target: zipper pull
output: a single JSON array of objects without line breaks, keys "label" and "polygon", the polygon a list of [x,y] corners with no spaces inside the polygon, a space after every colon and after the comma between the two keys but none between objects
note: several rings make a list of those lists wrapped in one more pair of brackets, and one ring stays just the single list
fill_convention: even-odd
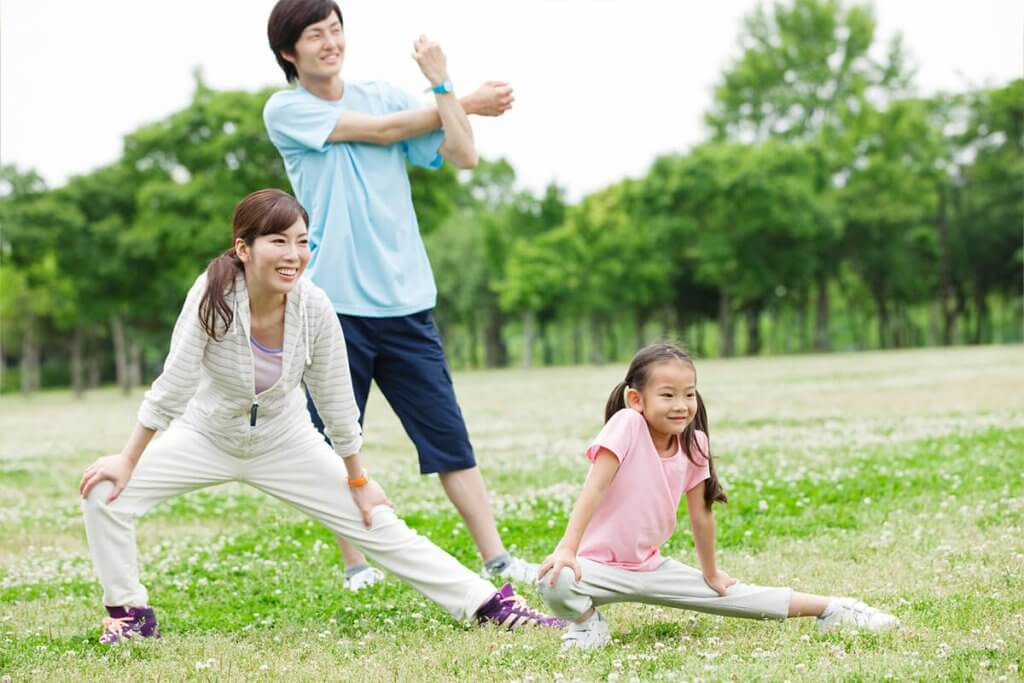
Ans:
[{"label": "zipper pull", "polygon": [[257,417],[258,403],[254,402],[251,407],[250,412],[250,426],[253,427],[256,425]]}]

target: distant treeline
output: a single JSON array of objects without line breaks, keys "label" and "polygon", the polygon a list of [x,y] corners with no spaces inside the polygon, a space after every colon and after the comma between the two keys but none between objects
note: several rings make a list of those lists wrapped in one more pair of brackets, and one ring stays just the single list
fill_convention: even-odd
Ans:
[{"label": "distant treeline", "polygon": [[[564,364],[622,359],[650,339],[672,336],[702,355],[730,355],[1022,341],[1024,250],[1024,79],[999,87],[915,97],[912,71],[899,39],[877,46],[871,8],[824,0],[799,0],[755,12],[742,23],[739,57],[723,72],[707,117],[708,139],[690,150],[657,158],[643,177],[618,182],[571,204],[556,184],[537,196],[518,187],[513,168],[503,160],[482,162],[472,173],[411,169],[415,202],[440,290],[436,316],[454,367]],[[199,77],[190,106],[127,136],[119,161],[48,189],[35,172],[4,166],[0,173],[0,388],[11,390],[71,385],[77,392],[113,379],[126,389],[149,381],[159,370],[176,313],[191,282],[210,259],[230,245],[230,216],[237,201],[252,190],[271,186],[290,189],[281,160],[265,134],[260,111],[270,92],[214,92]],[[642,105],[635,118],[615,125],[644,126]]]}]

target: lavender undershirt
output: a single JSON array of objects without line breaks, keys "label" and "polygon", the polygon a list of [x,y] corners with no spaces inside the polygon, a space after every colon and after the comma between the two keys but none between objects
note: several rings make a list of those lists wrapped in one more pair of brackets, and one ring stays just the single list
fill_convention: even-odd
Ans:
[{"label": "lavender undershirt", "polygon": [[270,387],[277,381],[281,374],[283,349],[269,349],[261,345],[255,339],[250,338],[253,353],[254,363],[255,385],[256,393],[261,393]]}]

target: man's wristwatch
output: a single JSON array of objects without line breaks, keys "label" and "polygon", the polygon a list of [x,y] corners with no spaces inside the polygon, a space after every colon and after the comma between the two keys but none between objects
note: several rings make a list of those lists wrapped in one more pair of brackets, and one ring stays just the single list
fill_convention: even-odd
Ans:
[{"label": "man's wristwatch", "polygon": [[430,90],[436,94],[445,94],[452,93],[454,89],[451,79],[445,79],[440,83],[432,87]]}]

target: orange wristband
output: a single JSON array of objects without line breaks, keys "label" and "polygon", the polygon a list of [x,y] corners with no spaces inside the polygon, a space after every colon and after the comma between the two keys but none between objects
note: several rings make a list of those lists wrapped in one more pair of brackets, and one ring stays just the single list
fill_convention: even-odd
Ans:
[{"label": "orange wristband", "polygon": [[348,479],[348,483],[351,488],[358,488],[366,485],[369,480],[367,475],[365,471],[362,476],[354,479],[350,478]]}]

